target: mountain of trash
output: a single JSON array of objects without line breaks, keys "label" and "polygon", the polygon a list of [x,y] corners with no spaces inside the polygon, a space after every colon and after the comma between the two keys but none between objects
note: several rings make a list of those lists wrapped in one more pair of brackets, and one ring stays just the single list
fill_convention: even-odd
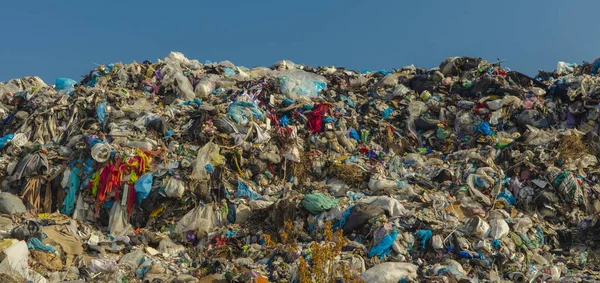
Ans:
[{"label": "mountain of trash", "polygon": [[451,57],[432,70],[410,66],[388,71],[355,71],[333,67],[312,67],[281,60],[271,67],[243,68],[228,61],[200,63],[174,51],[163,60],[102,65],[78,80],[58,78],[52,86],[33,76],[0,83],[0,276],[1,282],[392,282],[590,282],[600,280],[600,194],[598,158],[600,154],[600,60],[581,64],[559,62],[556,70],[531,77],[479,58]]}]

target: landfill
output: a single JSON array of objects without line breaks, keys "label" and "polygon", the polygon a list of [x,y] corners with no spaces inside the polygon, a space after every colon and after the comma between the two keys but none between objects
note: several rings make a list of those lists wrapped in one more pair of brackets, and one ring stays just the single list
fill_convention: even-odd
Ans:
[{"label": "landfill", "polygon": [[600,123],[600,59],[582,64],[559,62],[555,71],[541,71],[534,77],[508,69],[503,61],[489,62],[480,58],[450,57],[431,70],[409,66],[391,70],[357,71],[331,66],[313,67],[282,60],[269,67],[244,68],[228,61],[200,63],[174,51],[162,60],[101,65],[77,79],[59,78],[50,86],[38,77],[19,78],[0,83],[0,282],[9,282],[437,282],[598,282],[600,278],[600,184]]}]

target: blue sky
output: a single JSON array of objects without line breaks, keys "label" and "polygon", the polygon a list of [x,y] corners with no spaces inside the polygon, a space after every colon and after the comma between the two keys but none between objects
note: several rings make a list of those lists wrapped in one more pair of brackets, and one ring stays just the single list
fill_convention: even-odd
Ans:
[{"label": "blue sky", "polygon": [[533,75],[538,69],[553,70],[559,60],[578,63],[592,61],[600,55],[600,39],[596,30],[600,1],[465,1],[361,1],[357,0],[335,1],[157,1],[153,0],[89,1],[5,0],[0,5],[0,25],[2,29],[0,44],[0,81],[36,74],[51,84],[56,77],[70,77],[77,80],[97,64],[163,59],[171,50],[183,52],[190,59],[219,61],[227,59],[238,65],[248,66],[269,65],[281,59],[312,65],[332,65],[355,69],[389,69],[415,63],[418,67],[435,67],[448,56],[476,56],[492,61],[501,58],[506,60],[505,66]]}]

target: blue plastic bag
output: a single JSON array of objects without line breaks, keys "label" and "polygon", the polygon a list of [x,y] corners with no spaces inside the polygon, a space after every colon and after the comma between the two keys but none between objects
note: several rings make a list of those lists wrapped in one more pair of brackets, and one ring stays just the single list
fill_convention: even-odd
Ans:
[{"label": "blue plastic bag", "polygon": [[600,58],[596,59],[593,63],[592,72],[592,74],[596,74],[600,68]]},{"label": "blue plastic bag", "polygon": [[502,199],[506,200],[507,203],[511,205],[515,205],[516,204],[516,200],[512,193],[509,191],[505,189],[503,190],[505,191],[500,192],[496,198],[497,199]]},{"label": "blue plastic bag", "polygon": [[14,138],[14,134],[10,133],[12,134],[8,134],[1,138],[0,139],[0,149],[4,148],[8,142]]},{"label": "blue plastic bag", "polygon": [[285,116],[283,116],[279,119],[279,123],[283,126],[287,126],[291,123],[290,122],[288,117],[284,115]]},{"label": "blue plastic bag", "polygon": [[358,141],[359,143],[361,140],[360,135],[358,133],[354,128],[351,128],[349,132],[349,136],[354,139]]},{"label": "blue plastic bag", "polygon": [[421,244],[420,249],[423,250],[425,249],[427,242],[431,237],[432,239],[432,231],[430,230],[418,230],[415,237],[421,240]]},{"label": "blue plastic bag", "polygon": [[244,124],[250,121],[253,117],[257,120],[263,121],[266,119],[263,111],[256,105],[252,103],[248,102],[240,101],[236,101],[230,105],[227,112],[232,118],[234,120],[238,123],[242,123]]},{"label": "blue plastic bag", "polygon": [[341,218],[332,225],[332,230],[335,231],[344,228],[346,220],[350,216],[352,208],[355,206],[353,205],[349,206],[344,213]]},{"label": "blue plastic bag", "polygon": [[386,119],[390,118],[391,114],[393,113],[393,109],[391,108],[387,108],[387,109],[383,111],[382,116],[382,117]]},{"label": "blue plastic bag", "polygon": [[369,257],[374,257],[372,256],[379,255],[381,260],[384,256],[388,256],[391,248],[396,239],[398,233],[397,231],[393,231],[382,238],[380,242],[369,251]]},{"label": "blue plastic bag", "polygon": [[134,188],[136,192],[136,201],[140,206],[142,202],[146,197],[147,197],[151,190],[152,186],[152,181],[153,175],[151,172],[140,177],[136,182],[134,186]]},{"label": "blue plastic bag", "polygon": [[74,80],[69,78],[56,78],[55,83],[55,90],[59,91],[62,90],[69,90],[74,88],[74,85],[78,84],[76,83],[78,82]]},{"label": "blue plastic bag", "polygon": [[235,71],[233,69],[229,68],[223,68],[223,70],[225,74],[226,78],[227,77],[235,75]]},{"label": "blue plastic bag", "polygon": [[260,198],[262,196],[252,191],[245,185],[240,181],[238,179],[238,189],[235,194],[235,196],[239,198],[248,197],[253,200],[256,200]]},{"label": "blue plastic bag", "polygon": [[493,133],[490,127],[489,123],[484,121],[485,122],[481,122],[476,128],[477,130],[485,135],[492,135]]},{"label": "blue plastic bag", "polygon": [[87,86],[94,87],[96,85],[97,81],[97,79],[101,76],[100,73],[101,72],[95,71],[91,74],[91,78],[86,85]]},{"label": "blue plastic bag", "polygon": [[79,175],[81,172],[81,168],[75,166],[70,169],[71,171],[69,181],[69,190],[64,200],[62,206],[61,213],[70,216],[73,212],[75,208],[75,198],[77,191],[81,185],[81,181]]},{"label": "blue plastic bag", "polygon": [[44,245],[39,239],[34,237],[35,238],[32,238],[27,241],[27,245],[29,249],[34,249],[40,251],[48,251],[54,253],[56,253],[56,249],[52,246],[48,245]]},{"label": "blue plastic bag", "polygon": [[104,122],[106,115],[106,110],[107,102],[101,102],[96,109],[97,118],[98,118],[100,124],[102,125]]}]

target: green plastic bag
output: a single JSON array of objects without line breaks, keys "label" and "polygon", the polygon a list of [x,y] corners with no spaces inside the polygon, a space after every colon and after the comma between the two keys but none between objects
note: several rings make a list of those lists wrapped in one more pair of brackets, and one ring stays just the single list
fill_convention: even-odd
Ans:
[{"label": "green plastic bag", "polygon": [[315,193],[313,194],[308,194],[304,196],[304,200],[302,202],[303,207],[311,213],[314,214],[318,214],[322,212],[330,209],[338,205],[338,201],[330,197],[320,193]]}]

